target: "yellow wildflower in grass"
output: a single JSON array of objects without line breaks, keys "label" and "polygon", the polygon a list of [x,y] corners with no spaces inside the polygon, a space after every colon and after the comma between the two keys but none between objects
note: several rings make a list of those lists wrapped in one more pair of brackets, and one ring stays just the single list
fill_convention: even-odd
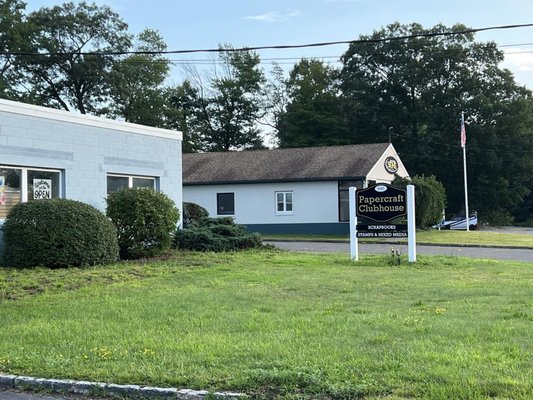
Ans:
[{"label": "yellow wildflower in grass", "polygon": [[91,352],[98,357],[102,359],[108,359],[112,357],[113,355],[113,350],[106,348],[108,347],[104,347],[98,348],[99,347],[91,349],[90,348],[90,352]]},{"label": "yellow wildflower in grass", "polygon": [[155,351],[151,350],[153,349],[145,348],[143,351],[143,355],[148,356],[146,355],[150,356],[155,355]]},{"label": "yellow wildflower in grass", "polygon": [[5,357],[0,357],[0,369],[8,367],[11,363],[11,360],[9,358]]}]

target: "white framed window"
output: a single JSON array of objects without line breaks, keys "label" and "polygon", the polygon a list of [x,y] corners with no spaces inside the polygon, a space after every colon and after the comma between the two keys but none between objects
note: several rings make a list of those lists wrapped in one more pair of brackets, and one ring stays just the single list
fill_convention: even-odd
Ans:
[{"label": "white framed window", "polygon": [[275,194],[275,209],[277,215],[293,215],[293,191],[276,191]]},{"label": "white framed window", "polygon": [[156,177],[137,176],[131,175],[111,174],[107,174],[107,194],[114,192],[123,188],[147,188],[156,189]]},{"label": "white framed window", "polygon": [[62,191],[61,170],[18,166],[0,165],[0,220],[5,218],[13,206],[21,202],[25,202],[43,199],[61,198]]}]

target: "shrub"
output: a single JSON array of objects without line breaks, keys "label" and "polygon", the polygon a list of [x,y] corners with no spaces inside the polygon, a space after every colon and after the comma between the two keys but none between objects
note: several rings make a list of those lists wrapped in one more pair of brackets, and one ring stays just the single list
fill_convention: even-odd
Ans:
[{"label": "shrub", "polygon": [[426,229],[438,223],[442,217],[442,212],[446,205],[446,196],[444,186],[433,176],[428,177],[422,176],[414,176],[411,181],[400,178],[396,178],[393,184],[400,187],[405,187],[409,184],[415,185],[415,211],[416,227]]},{"label": "shrub", "polygon": [[114,225],[105,215],[92,206],[76,201],[63,199],[33,201],[19,204],[12,208],[7,217],[3,226],[4,236],[4,258],[6,266],[15,267],[29,267],[36,266],[57,267],[82,266],[111,263],[118,259],[117,231]]},{"label": "shrub", "polygon": [[255,233],[247,233],[244,227],[235,223],[231,217],[225,217],[223,218],[205,218],[201,224],[191,226],[186,229],[177,231],[175,241],[175,246],[180,249],[199,251],[211,251],[216,252],[231,251],[262,247],[262,241],[260,235]]},{"label": "shrub", "polygon": [[186,228],[192,225],[196,225],[200,224],[209,217],[208,211],[204,208],[195,203],[185,202],[183,204],[183,227]]},{"label": "shrub", "polygon": [[492,210],[486,211],[483,215],[483,222],[485,222],[492,226],[496,226],[496,227],[512,225],[514,221],[513,217],[507,212],[502,210]]},{"label": "shrub", "polygon": [[124,259],[132,259],[155,256],[169,249],[172,243],[173,237],[180,214],[172,200],[162,193],[157,192],[151,189],[141,188],[127,188],[111,193],[107,200],[107,216],[117,225],[120,256]]}]

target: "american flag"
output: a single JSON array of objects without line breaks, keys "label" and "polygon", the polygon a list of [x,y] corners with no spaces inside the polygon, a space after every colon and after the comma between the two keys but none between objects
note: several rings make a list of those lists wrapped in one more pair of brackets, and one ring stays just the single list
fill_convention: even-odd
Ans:
[{"label": "american flag", "polygon": [[464,114],[462,114],[461,119],[461,146],[463,149],[466,145],[466,133],[464,119]]}]

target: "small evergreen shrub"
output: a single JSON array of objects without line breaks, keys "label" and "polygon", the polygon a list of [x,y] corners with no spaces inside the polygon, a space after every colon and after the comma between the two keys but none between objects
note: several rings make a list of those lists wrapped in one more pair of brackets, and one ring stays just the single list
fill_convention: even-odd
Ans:
[{"label": "small evergreen shrub", "polygon": [[185,229],[177,231],[175,239],[175,247],[181,249],[200,251],[208,251],[219,252],[240,250],[263,247],[260,235],[256,233],[247,233],[244,227],[235,223],[232,217],[225,217],[223,218],[207,218],[203,220],[201,224],[197,224]]},{"label": "small evergreen shrub", "polygon": [[167,196],[151,189],[141,188],[127,188],[111,193],[107,198],[107,216],[117,225],[118,235],[118,242],[120,249],[120,256],[124,259],[133,259],[156,256],[170,248],[179,218],[180,214],[173,201]]},{"label": "small evergreen shrub", "polygon": [[183,202],[183,227],[186,228],[192,225],[196,225],[200,224],[204,221],[209,217],[208,211],[206,209],[195,203],[187,202]]},{"label": "small evergreen shrub", "polygon": [[84,266],[111,263],[118,259],[118,252],[117,233],[114,224],[101,212],[89,205],[76,201],[64,199],[53,199],[20,203],[11,209],[3,225],[4,239],[4,263],[10,267],[31,267],[36,266],[55,267]]}]

